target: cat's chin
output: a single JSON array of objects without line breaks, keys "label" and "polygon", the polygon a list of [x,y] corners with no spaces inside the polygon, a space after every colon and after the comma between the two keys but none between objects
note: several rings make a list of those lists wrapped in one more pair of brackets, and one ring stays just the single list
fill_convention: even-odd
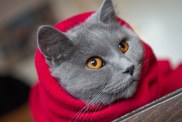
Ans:
[{"label": "cat's chin", "polygon": [[133,81],[132,83],[123,90],[120,91],[116,93],[102,93],[102,92],[96,96],[90,101],[87,102],[87,103],[89,102],[89,104],[100,104],[107,105],[111,104],[115,102],[117,102],[124,99],[127,99],[133,96],[136,90],[137,85],[137,81]]}]

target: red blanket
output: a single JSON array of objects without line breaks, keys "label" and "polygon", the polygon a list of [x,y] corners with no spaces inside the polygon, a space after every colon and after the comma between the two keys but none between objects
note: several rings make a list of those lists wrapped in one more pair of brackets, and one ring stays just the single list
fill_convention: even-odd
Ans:
[{"label": "red blanket", "polygon": [[[49,68],[45,61],[44,57],[37,48],[35,59],[35,61],[38,77],[38,82],[32,89],[30,97],[30,106],[32,111],[33,117],[35,122],[61,122],[73,120],[77,119],[80,122],[85,122],[90,120],[100,122],[105,122],[113,120],[156,99],[173,91],[182,87],[182,65],[175,69],[171,69],[170,65],[168,61],[157,61],[156,58],[151,49],[147,44],[143,42],[143,46],[145,50],[144,57],[144,61],[142,71],[141,80],[138,86],[137,92],[135,94],[132,98],[116,102],[109,106],[104,106],[98,111],[96,106],[92,106],[89,110],[80,113],[80,115],[76,117],[75,116],[82,108],[86,106],[86,104],[80,100],[77,99],[69,95],[50,74]],[[63,21],[55,25],[55,29],[56,28],[62,31],[66,31],[76,25],[85,21],[86,18],[93,13],[84,13]],[[127,23],[122,20],[118,18],[118,22],[122,25],[126,26],[130,29],[132,29]]]}]

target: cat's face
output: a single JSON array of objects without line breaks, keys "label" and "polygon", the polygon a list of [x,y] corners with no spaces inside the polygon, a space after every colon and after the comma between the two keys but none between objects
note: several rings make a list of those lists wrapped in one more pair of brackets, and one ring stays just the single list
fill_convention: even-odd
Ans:
[{"label": "cat's face", "polygon": [[50,67],[50,71],[55,78],[57,78],[63,88],[71,94],[71,95],[88,103],[95,104],[109,104],[119,99],[131,97],[135,93],[140,75],[141,67],[140,63],[143,57],[143,49],[140,40],[136,34],[129,30],[125,27],[122,27],[116,22],[114,9],[111,0],[105,0],[103,4],[100,9],[85,22],[82,24],[77,26],[65,33],[59,31],[49,26],[44,26],[39,29],[38,41],[38,45],[41,51],[45,56]]}]

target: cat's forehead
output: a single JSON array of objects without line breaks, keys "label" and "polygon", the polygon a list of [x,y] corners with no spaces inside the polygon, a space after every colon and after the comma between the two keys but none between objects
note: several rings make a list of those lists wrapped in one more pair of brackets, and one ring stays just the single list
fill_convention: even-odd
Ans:
[{"label": "cat's forehead", "polygon": [[98,45],[101,44],[100,46],[109,44],[115,42],[114,40],[116,40],[122,36],[124,32],[122,32],[122,27],[117,24],[112,24],[94,23],[86,23],[79,25],[69,31],[68,34],[74,42],[75,43],[86,43],[91,44],[89,43],[96,44],[98,43]]},{"label": "cat's forehead", "polygon": [[[117,40],[119,40],[119,34],[121,30],[119,29],[118,25],[113,24],[113,26],[109,25],[105,25],[100,23],[95,23],[97,24],[83,24],[74,28],[69,32],[72,40],[74,43],[74,44],[78,46],[79,50],[86,50],[88,54],[89,53],[93,52],[98,53],[102,55],[104,55],[109,52],[109,48],[112,48],[113,45],[117,45]],[[116,31],[120,31],[118,33],[118,35]]]}]

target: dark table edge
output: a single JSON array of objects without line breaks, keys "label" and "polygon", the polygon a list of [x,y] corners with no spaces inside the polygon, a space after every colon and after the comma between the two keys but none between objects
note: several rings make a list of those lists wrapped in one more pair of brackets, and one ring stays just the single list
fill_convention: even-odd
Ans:
[{"label": "dark table edge", "polygon": [[146,109],[148,109],[161,103],[166,101],[167,100],[168,100],[177,96],[181,93],[182,93],[182,88],[179,89],[173,92],[158,99],[146,105],[144,105],[144,106],[137,109],[133,111],[118,118],[112,121],[115,122],[126,120],[125,119],[130,117],[136,114],[137,114],[142,111]]}]

